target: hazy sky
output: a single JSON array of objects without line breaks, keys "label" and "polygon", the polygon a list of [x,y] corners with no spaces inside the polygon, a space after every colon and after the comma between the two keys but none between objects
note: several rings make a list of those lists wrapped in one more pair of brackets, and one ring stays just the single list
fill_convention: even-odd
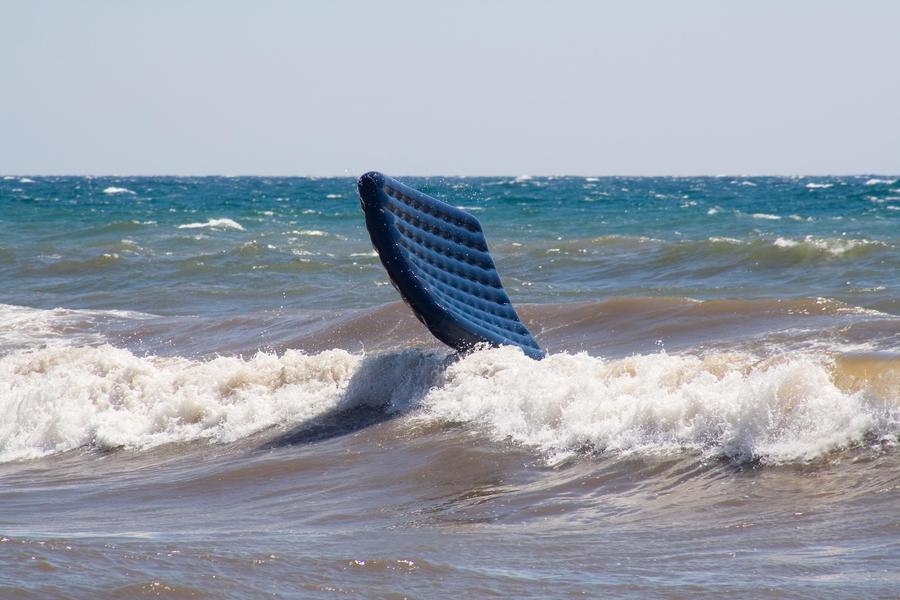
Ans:
[{"label": "hazy sky", "polygon": [[801,174],[900,173],[900,1],[679,1],[412,1],[406,2],[28,1],[0,0],[0,174],[197,174],[354,175],[374,168],[394,174]]}]

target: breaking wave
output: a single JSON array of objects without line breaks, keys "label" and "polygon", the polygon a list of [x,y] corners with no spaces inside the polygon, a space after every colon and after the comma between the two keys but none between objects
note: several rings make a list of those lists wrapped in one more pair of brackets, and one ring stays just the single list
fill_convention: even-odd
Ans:
[{"label": "breaking wave", "polygon": [[[587,449],[624,454],[666,454],[689,451],[743,461],[782,462],[810,460],[836,449],[853,445],[874,434],[896,442],[900,401],[896,389],[879,398],[867,389],[838,386],[841,376],[832,362],[821,355],[795,356],[761,360],[753,355],[716,353],[709,356],[653,354],[608,361],[586,355],[558,354],[536,363],[505,347],[477,353],[448,367],[441,385],[430,391],[425,401],[427,414],[443,420],[478,424],[497,440],[510,440],[563,457]],[[900,383],[900,372],[895,365],[886,369],[887,377]]]},{"label": "breaking wave", "polygon": [[274,427],[278,431],[311,423],[326,414],[368,404],[409,422],[408,434],[421,430],[415,423],[442,425],[461,423],[499,442],[520,445],[552,459],[595,451],[619,455],[694,452],[704,456],[770,463],[804,461],[873,439],[891,445],[900,433],[900,369],[895,361],[849,372],[825,354],[797,354],[765,359],[749,354],[670,355],[663,352],[610,360],[580,354],[556,354],[535,362],[514,348],[484,349],[455,361],[444,354],[413,350],[371,356],[334,349],[310,355],[292,349],[280,355],[260,352],[250,358],[226,357],[198,360],[179,357],[140,356],[106,344],[93,347],[51,347],[13,352],[0,359],[0,410],[6,417],[0,424],[0,461],[25,459],[82,448],[151,448],[162,444],[198,441],[228,443]]},{"label": "breaking wave", "polygon": [[103,193],[108,195],[125,194],[136,194],[131,190],[123,187],[109,186],[104,189]]},{"label": "breaking wave", "polygon": [[[581,261],[594,255],[606,256],[609,252],[658,251],[679,262],[689,260],[694,264],[699,260],[731,258],[737,261],[750,260],[774,264],[791,264],[798,261],[829,262],[836,258],[851,259],[862,257],[878,252],[888,253],[896,248],[893,243],[876,239],[841,237],[824,237],[809,235],[795,239],[788,237],[762,237],[746,240],[723,236],[712,236],[706,239],[686,240],[675,242],[646,237],[609,235],[590,239],[558,240],[547,241],[543,244],[532,244],[526,250],[531,257],[540,258],[549,253],[578,256]],[[515,247],[501,247],[506,251],[517,251]]]},{"label": "breaking wave", "polygon": [[178,229],[214,228],[212,229],[233,229],[243,231],[244,227],[236,221],[229,218],[212,218],[205,222],[197,222],[179,225]]}]

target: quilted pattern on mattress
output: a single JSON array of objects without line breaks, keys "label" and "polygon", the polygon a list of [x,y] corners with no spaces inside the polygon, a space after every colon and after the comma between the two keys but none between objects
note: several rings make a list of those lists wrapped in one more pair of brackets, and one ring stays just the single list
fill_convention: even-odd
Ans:
[{"label": "quilted pattern on mattress", "polygon": [[540,358],[545,355],[515,311],[498,275],[480,224],[472,215],[376,172],[371,172],[361,176],[358,183],[361,205],[373,244],[393,283],[409,306],[438,339],[459,350],[466,350],[479,343],[519,346],[529,357]]}]

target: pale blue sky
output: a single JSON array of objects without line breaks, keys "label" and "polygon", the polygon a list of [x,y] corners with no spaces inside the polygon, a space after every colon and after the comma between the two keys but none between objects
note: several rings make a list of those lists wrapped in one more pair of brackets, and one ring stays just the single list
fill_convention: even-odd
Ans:
[{"label": "pale blue sky", "polygon": [[196,174],[355,175],[374,168],[398,175],[433,174],[827,174],[900,172],[900,2],[888,1],[555,1],[351,2],[57,1],[0,0],[0,174]]}]

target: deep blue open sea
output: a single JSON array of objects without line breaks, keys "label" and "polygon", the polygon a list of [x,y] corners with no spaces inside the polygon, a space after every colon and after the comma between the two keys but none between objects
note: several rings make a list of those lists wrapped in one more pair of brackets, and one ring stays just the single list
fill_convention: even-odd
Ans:
[{"label": "deep blue open sea", "polygon": [[0,598],[471,597],[900,597],[900,180],[894,175],[831,177],[399,177],[402,181],[470,212],[481,221],[505,287],[524,320],[550,356],[535,362],[512,348],[485,349],[461,357],[435,341],[399,300],[369,242],[352,178],[162,177],[0,177]]}]

